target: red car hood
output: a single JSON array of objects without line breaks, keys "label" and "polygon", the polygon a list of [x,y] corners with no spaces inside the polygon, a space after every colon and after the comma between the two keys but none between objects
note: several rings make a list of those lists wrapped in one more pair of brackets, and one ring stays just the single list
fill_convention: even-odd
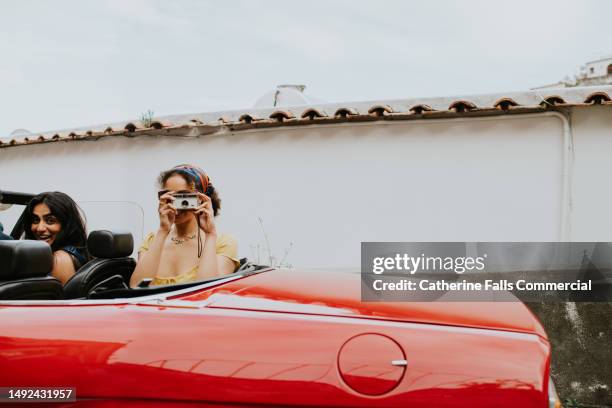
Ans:
[{"label": "red car hood", "polygon": [[347,273],[277,269],[262,272],[236,280],[202,292],[192,293],[173,298],[185,301],[202,301],[206,300],[208,307],[317,315],[338,316],[407,322],[436,324],[510,331],[536,334],[546,339],[545,330],[531,312],[519,301],[509,302],[361,302],[361,280],[359,274]]}]

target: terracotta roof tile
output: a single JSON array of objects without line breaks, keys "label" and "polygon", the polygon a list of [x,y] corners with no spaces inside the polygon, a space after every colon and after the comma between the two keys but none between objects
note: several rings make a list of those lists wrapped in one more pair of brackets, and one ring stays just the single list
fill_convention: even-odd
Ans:
[{"label": "terracotta roof tile", "polygon": [[612,99],[606,92],[594,92],[587,97],[584,102],[587,104],[600,104],[611,103]]},{"label": "terracotta roof tile", "polygon": [[133,132],[137,129],[139,129],[139,126],[135,123],[129,122],[131,123],[127,123],[124,127],[125,130],[129,132]]},{"label": "terracotta roof tile", "polygon": [[418,104],[413,106],[408,110],[414,114],[422,114],[425,112],[430,112],[435,110],[430,106],[426,104]]},{"label": "terracotta roof tile", "polygon": [[328,117],[327,113],[323,110],[322,110],[315,108],[310,108],[306,110],[301,114],[301,118],[307,118],[311,120],[313,120],[316,118],[326,118]]},{"label": "terracotta roof tile", "polygon": [[279,122],[281,122],[295,118],[295,116],[291,111],[287,110],[276,110],[269,115],[269,118],[275,120]]},{"label": "terracotta roof tile", "polygon": [[368,110],[368,114],[375,116],[381,117],[394,112],[393,108],[391,106],[384,104],[378,104],[371,106]]},{"label": "terracotta roof tile", "polygon": [[242,114],[239,118],[239,122],[245,123],[246,124],[250,124],[254,122],[261,121],[262,119],[256,115],[245,113],[246,114]]},{"label": "terracotta roof tile", "polygon": [[150,124],[150,128],[158,130],[160,129],[172,127],[173,125],[171,122],[167,121],[153,120]]},{"label": "terracotta roof tile", "polygon": [[357,109],[348,107],[341,107],[336,110],[334,114],[335,117],[339,117],[346,118],[346,117],[359,115],[359,113]]},{"label": "terracotta roof tile", "polygon": [[519,105],[514,99],[506,97],[504,97],[499,99],[495,102],[493,106],[497,109],[504,110],[508,110],[513,108],[519,106]]},{"label": "terracotta roof tile", "polygon": [[560,96],[558,95],[552,95],[544,98],[540,104],[540,106],[547,108],[555,106],[567,105],[566,101]]},{"label": "terracotta roof tile", "polygon": [[459,100],[455,101],[449,105],[448,110],[459,113],[468,112],[477,109],[477,105],[472,102],[465,100]]}]

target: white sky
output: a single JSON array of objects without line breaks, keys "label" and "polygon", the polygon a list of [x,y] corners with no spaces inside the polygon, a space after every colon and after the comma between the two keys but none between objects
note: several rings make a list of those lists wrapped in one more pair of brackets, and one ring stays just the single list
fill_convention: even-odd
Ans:
[{"label": "white sky", "polygon": [[306,93],[330,102],[341,101],[438,96],[523,90],[558,81],[585,62],[612,54],[612,34],[609,29],[612,1],[596,0],[430,1],[296,1],[256,0],[180,1],[111,0],[103,1],[9,1],[0,4],[0,137],[7,137],[16,127],[36,131],[68,128],[137,118],[148,109],[157,115],[234,109],[251,106],[258,97],[282,83],[307,84]]}]

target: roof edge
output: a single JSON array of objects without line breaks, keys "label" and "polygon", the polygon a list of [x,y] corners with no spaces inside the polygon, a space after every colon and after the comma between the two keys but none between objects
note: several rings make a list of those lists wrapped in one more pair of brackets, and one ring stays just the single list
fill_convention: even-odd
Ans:
[{"label": "roof edge", "polygon": [[305,105],[268,109],[245,109],[177,115],[158,116],[146,124],[140,121],[128,121],[109,124],[37,133],[17,138],[8,138],[0,139],[0,148],[62,141],[85,140],[96,140],[104,137],[145,135],[158,136],[182,136],[212,134],[226,128],[232,131],[237,131],[255,128],[349,122],[355,121],[402,120],[434,118],[446,118],[528,113],[577,106],[612,105],[612,86],[589,86],[581,87],[550,89],[535,89],[530,91],[471,95],[455,97],[444,97],[378,100]]}]

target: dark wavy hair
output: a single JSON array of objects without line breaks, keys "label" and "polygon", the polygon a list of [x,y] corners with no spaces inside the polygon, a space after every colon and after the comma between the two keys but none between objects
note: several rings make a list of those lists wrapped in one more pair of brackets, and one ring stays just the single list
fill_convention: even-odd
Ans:
[{"label": "dark wavy hair", "polygon": [[[205,173],[201,169],[192,165],[183,164],[185,165],[180,165],[168,170],[161,172],[159,176],[157,181],[160,188],[163,188],[164,185],[169,178],[175,175],[179,175],[190,185],[195,188],[202,193],[205,193],[201,188],[198,181],[193,175],[188,172],[183,171],[179,168],[176,168],[182,166],[191,167],[201,173]],[[212,191],[210,197],[212,204],[214,216],[217,216],[221,208],[221,200],[215,187]]]},{"label": "dark wavy hair", "polygon": [[81,210],[71,197],[64,193],[55,191],[56,192],[46,192],[36,195],[28,204],[24,216],[25,239],[36,239],[31,229],[34,209],[37,205],[42,203],[48,206],[51,212],[58,220],[62,228],[51,246],[53,251],[59,250],[66,246],[72,246],[86,249],[87,241],[86,225],[84,216]]}]

